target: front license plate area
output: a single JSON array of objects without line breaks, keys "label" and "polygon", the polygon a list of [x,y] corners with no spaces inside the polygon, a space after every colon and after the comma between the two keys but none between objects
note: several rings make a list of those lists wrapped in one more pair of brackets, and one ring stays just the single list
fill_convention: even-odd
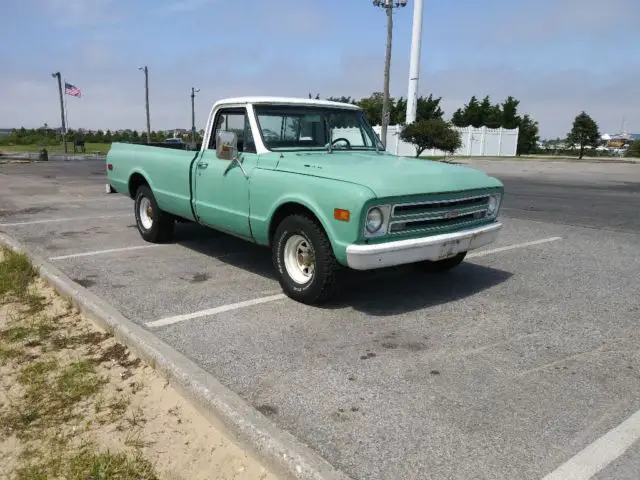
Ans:
[{"label": "front license plate area", "polygon": [[446,259],[454,256],[459,253],[460,246],[461,240],[450,240],[452,241],[447,241],[441,244],[438,255],[438,260]]}]

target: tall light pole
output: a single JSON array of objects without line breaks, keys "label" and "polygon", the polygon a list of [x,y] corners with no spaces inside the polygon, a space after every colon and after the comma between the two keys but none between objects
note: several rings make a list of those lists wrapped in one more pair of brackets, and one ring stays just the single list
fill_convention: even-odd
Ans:
[{"label": "tall light pole", "polygon": [[149,96],[148,73],[148,66],[138,67],[138,69],[143,71],[145,75],[145,97],[146,111],[147,133],[147,143],[150,143],[151,133],[150,123],[149,102]]},{"label": "tall light pole", "polygon": [[61,113],[61,123],[62,135],[65,155],[68,151],[67,149],[66,132],[66,127],[64,105],[61,80],[61,76],[60,72],[54,72],[56,73],[51,73],[52,77],[57,78],[58,87],[59,93],[59,97]]},{"label": "tall light pole", "polygon": [[422,32],[423,14],[423,0],[414,0],[414,6],[411,51],[410,70],[407,100],[406,121],[407,124],[413,123],[416,119],[420,64]]},{"label": "tall light pole", "polygon": [[193,86],[191,89],[191,98],[192,120],[192,134],[193,142],[196,143],[196,136],[195,117],[195,93],[199,92],[201,90],[199,89],[195,89]]},{"label": "tall light pole", "polygon": [[383,106],[381,125],[381,140],[386,150],[387,136],[387,129],[390,117],[389,108],[389,93],[390,71],[392,44],[393,20],[393,9],[406,6],[408,0],[373,0],[374,6],[384,8],[387,16],[387,38],[384,77]]}]

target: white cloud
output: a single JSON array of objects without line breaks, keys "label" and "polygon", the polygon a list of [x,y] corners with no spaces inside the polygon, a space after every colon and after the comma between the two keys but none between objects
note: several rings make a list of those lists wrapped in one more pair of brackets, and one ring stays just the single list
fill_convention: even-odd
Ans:
[{"label": "white cloud", "polygon": [[635,29],[637,25],[636,19],[640,16],[640,3],[636,0],[539,0],[535,2],[514,2],[503,4],[483,21],[478,22],[477,17],[461,15],[457,20],[462,21],[462,28],[472,35],[477,32],[476,41],[482,44],[500,42],[496,45],[504,48],[510,46],[518,48],[524,44],[533,44],[538,48],[543,43],[553,42],[560,38],[572,39],[579,38],[587,41],[602,40],[613,32],[620,34],[623,30]]},{"label": "white cloud", "polygon": [[[419,93],[441,96],[447,116],[468,101],[471,95],[483,96],[487,93],[495,103],[511,95],[521,100],[520,111],[531,115],[539,121],[542,135],[548,137],[563,136],[568,132],[574,117],[582,110],[587,110],[600,125],[602,131],[617,131],[624,114],[628,130],[640,133],[640,111],[633,107],[640,96],[640,72],[622,69],[602,75],[591,73],[587,70],[570,70],[534,76],[508,68],[495,69],[470,67],[422,73]],[[212,103],[221,97],[241,95],[282,95],[305,96],[310,92],[326,96],[349,95],[358,98],[382,89],[382,59],[378,56],[345,55],[340,66],[333,71],[317,72],[302,68],[285,58],[271,59],[250,74],[240,75],[230,68],[221,72],[204,74],[185,84],[182,74],[160,69],[150,71],[151,120],[153,129],[183,127],[188,128],[190,121],[190,83],[201,90],[196,99],[198,125],[203,125]],[[107,78],[86,73],[72,82],[83,89],[83,99],[67,98],[71,126],[85,126],[89,128],[145,128],[144,95],[144,76],[135,70],[115,72]],[[0,79],[0,90],[3,98],[0,104],[0,123],[1,127],[37,126],[46,122],[53,126],[59,124],[59,103],[54,79],[36,81],[16,76]],[[407,64],[398,60],[392,66],[392,95],[406,97],[407,81]]]},{"label": "white cloud", "polygon": [[187,12],[197,10],[207,6],[213,5],[217,0],[171,0],[167,3],[158,5],[154,10],[154,11],[162,13],[168,13]]},{"label": "white cloud", "polygon": [[[329,55],[322,56],[323,33],[330,22],[326,13],[309,2],[293,3],[289,0],[276,0],[248,12],[235,8],[207,9],[216,0],[170,0],[162,5],[166,9],[202,9],[201,16],[213,16],[226,24],[243,21],[256,26],[256,37],[273,39],[276,35],[293,42],[301,29],[305,31],[309,51],[319,54],[293,59],[286,43],[272,42],[284,47],[273,49],[259,42],[243,46],[230,38],[216,38],[211,44],[184,50],[165,66],[149,65],[152,129],[186,127],[190,124],[190,86],[202,89],[196,99],[198,125],[203,126],[212,102],[226,96],[249,95],[282,95],[305,96],[319,92],[322,97],[346,95],[359,98],[382,89],[384,50],[376,45],[376,53],[370,53],[372,46],[352,47],[336,60]],[[490,95],[493,102],[502,101],[510,95],[520,99],[520,112],[530,114],[539,122],[543,137],[563,136],[567,133],[576,114],[585,109],[599,123],[602,131],[617,131],[624,115],[629,130],[640,133],[640,110],[634,107],[640,97],[640,71],[610,61],[604,74],[589,65],[573,69],[563,68],[561,62],[552,70],[519,70],[504,62],[485,65],[475,60],[478,48],[464,54],[468,59],[456,67],[435,69],[423,64],[421,71],[420,94],[441,96],[447,117],[472,97]],[[111,38],[104,32],[92,34],[84,40],[80,56],[74,60],[71,82],[83,90],[83,99],[67,98],[71,127],[82,125],[89,128],[145,128],[144,95],[144,76],[137,70],[138,62],[123,68]],[[629,25],[629,12],[640,12],[640,3],[635,0],[611,0],[608,4],[587,0],[562,0],[561,4],[542,0],[538,3],[520,4],[496,14],[498,28],[487,29],[487,36],[479,36],[478,44],[496,41],[497,35],[506,38],[516,32],[518,41],[528,42],[530,48],[553,37],[623,28]],[[13,63],[10,59],[0,77],[0,124],[3,128],[18,126],[58,125],[60,116],[57,88],[47,69],[72,70],[70,65],[45,67],[45,73]],[[79,22],[106,12],[117,11],[114,0],[42,0],[65,22]],[[394,96],[406,96],[408,77],[407,47],[396,44],[394,50],[391,91]],[[424,64],[430,61],[429,48],[423,48]],[[463,18],[457,26],[464,29],[467,21]],[[454,35],[449,41],[462,41]],[[451,51],[443,48],[443,55]],[[52,50],[52,56],[61,54]]]},{"label": "white cloud", "polygon": [[114,15],[114,0],[37,0],[36,5],[42,2],[51,15],[49,17],[57,24],[61,26],[75,26],[102,23],[106,20]]}]

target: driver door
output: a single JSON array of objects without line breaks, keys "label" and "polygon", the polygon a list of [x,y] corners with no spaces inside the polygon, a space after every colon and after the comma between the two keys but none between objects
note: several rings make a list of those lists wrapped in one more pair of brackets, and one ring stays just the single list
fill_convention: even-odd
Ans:
[{"label": "driver door", "polygon": [[[248,239],[252,239],[249,222],[249,176],[257,162],[256,148],[245,107],[222,108],[216,113],[209,143],[195,164],[194,186],[195,192],[195,209],[201,223],[221,231]],[[236,161],[219,158],[216,153],[216,133],[221,130],[236,132],[238,139],[238,159],[247,175]]]}]

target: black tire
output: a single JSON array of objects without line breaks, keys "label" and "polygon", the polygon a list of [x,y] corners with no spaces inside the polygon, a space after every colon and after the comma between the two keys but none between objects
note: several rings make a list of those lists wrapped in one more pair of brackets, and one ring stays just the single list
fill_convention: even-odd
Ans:
[{"label": "black tire", "polygon": [[[334,255],[331,244],[323,228],[316,220],[300,214],[294,214],[285,218],[278,226],[275,232],[272,244],[272,259],[277,272],[280,285],[287,296],[298,302],[311,305],[323,303],[328,300],[335,291],[340,274],[343,268],[337,261]],[[311,262],[314,266],[314,270],[309,281],[305,283],[299,283],[290,275],[285,265],[285,248],[287,241],[296,234],[303,237],[307,244],[311,246],[313,253]]]},{"label": "black tire", "polygon": [[415,266],[419,269],[424,272],[431,273],[442,273],[448,271],[461,264],[466,256],[468,252],[461,252],[455,256],[445,259],[438,261],[425,261],[416,263]]},{"label": "black tire", "polygon": [[[156,243],[162,243],[168,241],[172,236],[174,229],[175,222],[173,217],[160,209],[150,188],[146,185],[141,185],[136,192],[134,206],[134,213],[138,230],[143,239],[149,242]],[[142,222],[140,214],[140,205],[144,199],[148,199],[150,204],[152,222],[150,228],[145,228]]]}]

